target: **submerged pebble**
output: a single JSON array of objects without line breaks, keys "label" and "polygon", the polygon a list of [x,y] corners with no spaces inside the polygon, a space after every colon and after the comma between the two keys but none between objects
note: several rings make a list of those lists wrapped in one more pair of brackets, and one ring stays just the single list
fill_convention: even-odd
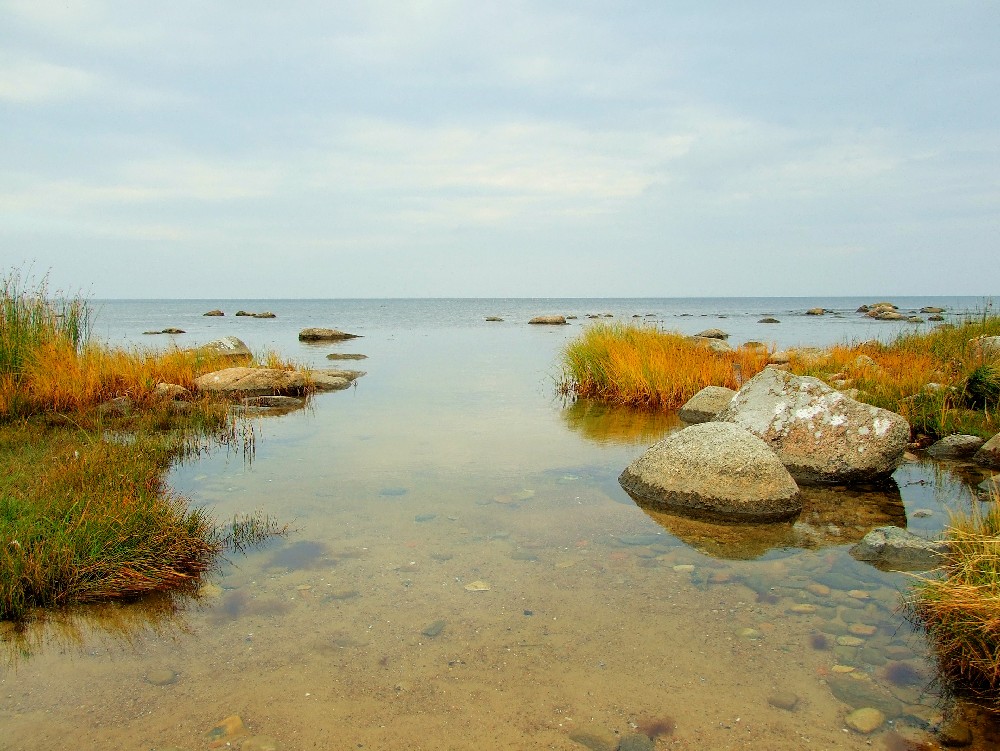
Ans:
[{"label": "submerged pebble", "polygon": [[156,669],[149,671],[146,675],[146,681],[152,685],[163,686],[170,685],[176,682],[178,675],[172,670],[164,668],[165,669]]},{"label": "submerged pebble", "polygon": [[787,691],[781,691],[770,695],[767,700],[768,704],[776,708],[788,711],[794,711],[799,701],[799,697],[795,693]]},{"label": "submerged pebble", "polygon": [[865,707],[852,711],[845,719],[845,723],[848,727],[857,732],[863,734],[869,734],[873,732],[883,725],[886,719],[884,714],[877,709],[869,707]]}]

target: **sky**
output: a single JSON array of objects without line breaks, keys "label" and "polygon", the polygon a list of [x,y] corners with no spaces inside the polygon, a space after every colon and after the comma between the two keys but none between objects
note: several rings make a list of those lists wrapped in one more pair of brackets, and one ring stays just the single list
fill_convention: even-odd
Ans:
[{"label": "sky", "polygon": [[770,2],[531,0],[296,1],[0,0],[0,271],[48,275],[49,288],[101,298],[603,297],[847,295],[996,295],[1000,285],[1000,2],[955,0]]}]

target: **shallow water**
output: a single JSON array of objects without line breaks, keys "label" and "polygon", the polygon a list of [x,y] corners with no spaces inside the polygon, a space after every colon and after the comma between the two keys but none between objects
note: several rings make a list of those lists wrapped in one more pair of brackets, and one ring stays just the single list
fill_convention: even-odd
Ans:
[{"label": "shallow water", "polygon": [[[979,503],[968,488],[979,479],[975,469],[928,463],[907,464],[896,473],[897,491],[876,493],[810,492],[797,522],[755,529],[713,525],[641,510],[619,488],[616,475],[645,447],[679,425],[675,418],[562,402],[555,394],[559,348],[580,329],[444,324],[415,320],[401,326],[371,326],[362,340],[318,347],[279,338],[282,351],[319,365],[330,350],[364,352],[366,375],[349,391],[317,396],[309,410],[257,421],[254,459],[220,450],[172,470],[171,485],[222,519],[259,508],[294,526],[292,535],[223,563],[195,596],[160,598],[142,605],[84,608],[3,638],[10,657],[0,680],[0,749],[157,748],[203,749],[215,739],[248,749],[353,748],[594,748],[658,726],[657,748],[898,748],[899,735],[925,740],[942,713],[923,639],[897,612],[908,578],[854,562],[846,550],[871,527],[893,522],[930,535],[941,530],[949,511]],[[871,737],[845,731],[846,702],[880,706],[893,721]],[[213,726],[229,715],[240,715],[251,739],[210,736]],[[990,730],[977,726],[974,748],[993,748]],[[280,323],[286,333],[317,322],[301,319]]]}]

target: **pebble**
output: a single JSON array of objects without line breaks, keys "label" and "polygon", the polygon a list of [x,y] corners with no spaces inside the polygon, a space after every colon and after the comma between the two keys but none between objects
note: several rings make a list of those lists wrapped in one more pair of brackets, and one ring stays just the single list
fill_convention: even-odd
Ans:
[{"label": "pebble", "polygon": [[691,564],[680,564],[673,566],[673,571],[679,573],[690,573],[695,570],[695,566]]},{"label": "pebble", "polygon": [[237,715],[230,715],[219,722],[210,730],[206,734],[206,738],[209,742],[209,748],[217,748],[225,746],[233,739],[247,734],[247,730],[243,723],[242,719]]},{"label": "pebble", "polygon": [[815,595],[821,597],[829,596],[832,590],[829,586],[818,583],[811,583],[806,586],[806,590]]},{"label": "pebble", "polygon": [[791,606],[788,610],[789,613],[796,614],[815,614],[817,611],[817,606],[812,604],[801,603]]},{"label": "pebble", "polygon": [[925,518],[930,517],[934,515],[934,511],[930,509],[916,509],[912,514],[912,518]]},{"label": "pebble", "polygon": [[856,669],[854,666],[838,664],[834,664],[831,669],[833,673],[845,674],[854,672]]},{"label": "pebble", "polygon": [[613,733],[597,726],[588,725],[575,730],[569,734],[569,739],[593,751],[615,751],[619,747],[618,739]]},{"label": "pebble", "polygon": [[477,580],[465,585],[464,589],[468,591],[487,591],[491,590],[491,586],[487,583],[481,580]]},{"label": "pebble", "polygon": [[787,711],[794,711],[799,701],[799,697],[794,693],[786,691],[780,691],[769,696],[767,700],[768,704],[774,707]]},{"label": "pebble", "polygon": [[338,601],[352,599],[360,596],[359,590],[349,589],[343,590],[335,590],[330,592],[325,599]]},{"label": "pebble", "polygon": [[762,638],[761,632],[755,629],[747,627],[740,629],[737,633],[739,637],[750,640],[758,640]]},{"label": "pebble", "polygon": [[852,589],[847,592],[848,596],[856,600],[865,600],[870,598],[870,593],[864,590]]},{"label": "pebble", "polygon": [[576,560],[564,560],[556,563],[555,566],[558,569],[566,569],[572,567],[576,565]]},{"label": "pebble", "polygon": [[219,585],[212,583],[207,583],[200,586],[197,591],[197,597],[217,598],[222,594],[223,590]]},{"label": "pebble", "polygon": [[852,711],[845,719],[845,723],[848,727],[857,732],[863,734],[869,734],[873,732],[883,725],[886,719],[884,714],[877,709],[869,707],[865,707]]},{"label": "pebble", "polygon": [[878,629],[876,626],[863,623],[851,623],[848,629],[851,634],[865,637],[872,636],[877,633]]},{"label": "pebble", "polygon": [[643,733],[632,733],[621,738],[617,751],[654,751],[655,747],[655,742]]},{"label": "pebble", "polygon": [[837,642],[838,646],[851,647],[860,647],[865,643],[863,639],[855,636],[844,635],[837,637]]},{"label": "pebble", "polygon": [[437,637],[443,630],[446,624],[446,620],[437,620],[426,627],[421,633],[426,636],[432,638]]},{"label": "pebble", "polygon": [[149,671],[146,675],[146,681],[153,685],[161,686],[170,685],[176,682],[178,675],[173,670],[165,669],[156,669]]}]

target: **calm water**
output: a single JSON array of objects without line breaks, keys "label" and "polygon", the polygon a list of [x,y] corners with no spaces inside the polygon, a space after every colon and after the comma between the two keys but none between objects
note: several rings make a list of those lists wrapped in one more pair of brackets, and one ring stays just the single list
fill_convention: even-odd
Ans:
[{"label": "calm water", "polygon": [[[970,488],[981,478],[974,468],[917,462],[900,468],[893,493],[810,492],[797,523],[759,528],[722,527],[641,510],[615,481],[625,464],[680,423],[671,415],[651,416],[585,402],[566,404],[554,394],[560,350],[597,313],[645,320],[688,333],[719,326],[738,342],[755,339],[783,346],[888,337],[920,325],[871,322],[852,312],[867,299],[743,300],[152,301],[100,302],[95,334],[113,343],[188,346],[233,333],[256,350],[274,349],[301,362],[325,367],[327,352],[363,352],[366,375],[349,391],[318,396],[308,411],[258,421],[255,460],[220,450],[173,469],[172,487],[221,519],[260,508],[296,527],[288,538],[223,563],[196,597],[77,610],[5,643],[11,656],[0,681],[0,749],[204,749],[214,740],[248,749],[610,748],[636,731],[676,725],[656,738],[656,748],[901,748],[900,737],[923,740],[942,714],[923,640],[896,612],[908,579],[854,562],[845,551],[871,527],[894,523],[928,535],[940,531],[950,511],[979,503]],[[844,717],[854,706],[877,706],[892,722],[870,738],[844,731]],[[295,334],[305,326],[333,326],[364,337],[335,345],[300,345]],[[903,309],[934,305],[964,312],[983,308],[979,299],[894,299]],[[580,316],[570,327],[528,327],[526,319],[545,312]],[[226,738],[211,729],[230,715],[240,715],[248,735]],[[172,326],[188,331],[176,337],[144,337],[141,332]],[[235,310],[274,311],[276,319],[234,318]],[[994,748],[988,729],[977,726],[975,748]],[[838,311],[821,318],[803,316],[814,305]],[[215,306],[227,311],[224,319],[200,316]],[[757,324],[762,315],[775,315],[782,324]]]}]

